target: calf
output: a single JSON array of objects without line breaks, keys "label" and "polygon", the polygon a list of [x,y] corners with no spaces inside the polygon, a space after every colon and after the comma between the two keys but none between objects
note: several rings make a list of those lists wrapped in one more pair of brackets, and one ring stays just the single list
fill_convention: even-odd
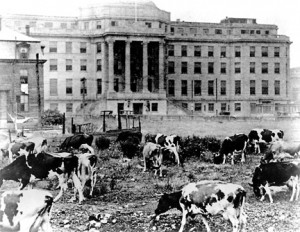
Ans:
[{"label": "calf", "polygon": [[24,190],[22,191],[7,191],[2,194],[0,198],[0,225],[1,231],[21,231],[32,232],[36,231],[51,232],[52,230],[50,223],[51,210],[53,199],[52,195],[48,191],[38,190]]},{"label": "calf", "polygon": [[143,171],[145,172],[147,168],[147,161],[151,161],[151,164],[152,166],[155,170],[155,175],[157,175],[157,171],[160,170],[160,177],[162,177],[162,161],[163,157],[162,153],[162,149],[160,145],[149,142],[147,143],[146,143],[143,149],[144,167]]},{"label": "calf", "polygon": [[66,138],[62,144],[60,145],[59,149],[62,151],[68,151],[70,148],[79,149],[79,147],[83,144],[87,144],[90,146],[92,145],[93,139],[93,135],[81,134],[77,134]]},{"label": "calf", "polygon": [[211,231],[207,221],[207,216],[212,215],[222,215],[225,219],[230,221],[232,225],[234,232],[241,231],[245,231],[246,220],[246,216],[244,212],[244,208],[245,202],[246,192],[242,186],[235,184],[218,181],[201,181],[196,183],[191,183],[185,186],[182,190],[182,194],[179,203],[183,211],[182,218],[181,226],[179,232],[182,232],[186,223],[186,219],[188,215],[192,215],[191,216],[199,214],[202,216],[202,220],[206,227],[206,231]]},{"label": "calf", "polygon": [[264,200],[266,194],[268,195],[271,203],[274,203],[271,195],[270,186],[280,186],[292,183],[292,195],[289,201],[293,201],[295,195],[295,200],[298,200],[300,190],[299,179],[300,171],[300,167],[295,164],[286,162],[277,162],[273,163],[262,164],[255,169],[252,181],[249,185],[253,187],[254,195],[262,201]]},{"label": "calf", "polygon": [[[219,159],[223,158],[222,161],[223,164],[225,164],[227,155],[232,157],[231,162],[233,165],[235,159],[236,153],[241,153],[241,161],[242,163],[245,162],[245,150],[247,145],[248,137],[247,135],[243,134],[235,134],[234,136],[226,137],[223,142],[220,149],[219,154]],[[215,161],[216,163],[216,157],[214,157]]]}]

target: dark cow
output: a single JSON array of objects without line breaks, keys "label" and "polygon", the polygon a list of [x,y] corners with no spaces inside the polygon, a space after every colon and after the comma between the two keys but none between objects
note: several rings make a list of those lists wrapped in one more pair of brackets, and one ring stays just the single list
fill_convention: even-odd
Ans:
[{"label": "dark cow", "polygon": [[220,164],[221,163],[225,164],[227,156],[231,156],[231,163],[234,164],[236,153],[241,153],[241,163],[245,162],[245,151],[247,144],[248,139],[247,135],[243,134],[235,134],[234,136],[226,137],[222,143],[220,150],[218,154],[214,156],[214,163]]},{"label": "dark cow", "polygon": [[245,231],[246,219],[246,215],[244,211],[246,192],[242,186],[237,184],[228,183],[220,181],[209,181],[202,181],[195,183],[190,183],[183,188],[181,197],[179,203],[182,209],[182,219],[181,226],[179,232],[182,232],[186,223],[187,216],[189,215],[193,216],[199,214],[202,216],[202,220],[206,227],[206,231],[210,231],[210,229],[207,221],[207,217],[213,215],[222,215],[225,220],[230,220],[234,232],[239,231]]},{"label": "dark cow", "polygon": [[292,194],[290,201],[293,201],[295,195],[295,200],[298,200],[300,189],[299,183],[300,167],[295,164],[287,162],[274,162],[272,163],[262,164],[255,169],[251,184],[248,184],[253,187],[254,195],[262,201],[264,200],[266,194],[268,195],[271,203],[274,203],[271,195],[270,186],[281,186],[286,184],[291,185],[293,189]]},{"label": "dark cow", "polygon": [[66,138],[62,144],[60,145],[59,149],[62,151],[67,151],[70,149],[79,149],[80,145],[84,144],[88,144],[90,146],[92,145],[93,139],[94,138],[93,135],[81,134],[77,134]]},{"label": "dark cow", "polygon": [[181,211],[182,211],[182,209],[179,203],[179,201],[182,195],[182,191],[178,191],[176,192],[170,193],[168,194],[166,193],[162,195],[160,199],[157,207],[155,211],[155,215],[157,216],[173,208],[175,208]]},{"label": "dark cow", "polygon": [[157,175],[158,170],[160,171],[160,175],[162,178],[162,161],[163,157],[162,153],[162,149],[160,145],[153,143],[150,142],[146,143],[143,149],[143,151],[144,167],[143,172],[145,172],[147,168],[147,161],[150,161],[150,167],[151,165],[154,170],[155,168],[155,175]]},{"label": "dark cow", "polygon": [[275,130],[261,129],[252,129],[249,134],[248,137],[249,138],[248,143],[249,146],[254,146],[254,152],[257,153],[261,153],[261,150],[259,144],[264,144],[268,145],[273,142],[283,139],[284,133],[282,130],[274,129]]},{"label": "dark cow", "polygon": [[137,138],[139,140],[139,144],[141,142],[142,138],[142,133],[138,131],[122,131],[118,136],[116,140],[116,142],[124,142],[130,138]]},{"label": "dark cow", "polygon": [[82,187],[79,179],[76,173],[78,166],[78,157],[70,154],[65,154],[65,157],[60,157],[64,154],[59,154],[54,155],[43,152],[36,154],[29,154],[26,150],[20,149],[20,156],[10,164],[0,170],[0,188],[4,180],[13,180],[21,183],[20,190],[24,189],[32,180],[34,178],[40,180],[45,179],[49,177],[57,176],[59,180],[60,193],[56,197],[54,201],[56,201],[61,197],[63,193],[67,188],[67,181],[71,175],[75,186],[79,193],[79,203],[84,199],[83,194]]},{"label": "dark cow", "polygon": [[7,191],[2,194],[0,198],[0,225],[1,231],[21,231],[32,232],[36,231],[51,232],[52,230],[50,222],[51,210],[53,199],[52,195],[48,191],[40,190],[32,190],[14,191]]},{"label": "dark cow", "polygon": [[32,154],[34,150],[35,146],[35,143],[31,142],[21,143],[17,142],[15,143],[11,143],[8,148],[9,157],[10,163],[17,157],[21,156],[20,155],[19,153],[20,149],[24,149],[30,153],[28,154]]},{"label": "dark cow", "polygon": [[175,155],[175,159],[177,163],[178,167],[180,164],[179,150],[180,148],[180,137],[176,135],[164,136],[166,135],[161,134],[157,134],[155,138],[155,142],[161,146],[165,148],[169,151]]}]

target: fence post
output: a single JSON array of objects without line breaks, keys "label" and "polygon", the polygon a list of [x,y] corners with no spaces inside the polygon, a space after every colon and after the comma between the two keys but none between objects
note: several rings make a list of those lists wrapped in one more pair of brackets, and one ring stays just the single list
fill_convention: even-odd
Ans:
[{"label": "fence post", "polygon": [[65,113],[63,113],[63,121],[62,130],[62,134],[65,134]]}]

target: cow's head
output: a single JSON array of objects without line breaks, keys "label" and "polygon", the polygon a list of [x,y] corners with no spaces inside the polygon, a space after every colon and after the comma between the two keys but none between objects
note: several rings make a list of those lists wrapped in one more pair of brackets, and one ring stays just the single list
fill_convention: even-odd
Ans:
[{"label": "cow's head", "polygon": [[252,179],[252,184],[248,184],[253,188],[253,191],[256,197],[259,198],[264,195],[265,195],[266,192],[262,184],[262,171],[260,167],[256,167],[255,172],[254,170],[254,175]]},{"label": "cow's head", "polygon": [[30,152],[25,149],[21,148],[20,148],[19,152],[20,156],[22,155],[26,155],[24,156],[28,157],[29,153]]},{"label": "cow's head", "polygon": [[150,159],[151,159],[153,168],[156,169],[160,168],[162,163],[162,150],[161,146],[157,145],[156,149],[152,151],[152,153]]},{"label": "cow's head", "polygon": [[[167,193],[163,194],[159,200],[157,207],[155,210],[155,215],[158,215],[163,213],[171,209],[172,208],[172,204],[171,203],[169,194],[165,194]],[[179,198],[178,201],[179,203]]]}]

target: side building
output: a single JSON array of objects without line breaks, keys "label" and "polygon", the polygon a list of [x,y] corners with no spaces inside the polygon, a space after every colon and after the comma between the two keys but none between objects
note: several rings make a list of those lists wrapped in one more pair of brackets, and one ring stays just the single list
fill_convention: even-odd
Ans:
[{"label": "side building", "polygon": [[42,41],[48,64],[45,68],[45,108],[57,108],[68,115],[76,114],[82,110],[84,100],[87,104],[84,109],[89,113],[99,114],[101,110],[132,110],[136,114],[154,115],[177,114],[219,115],[220,113],[241,116],[264,114],[272,115],[280,105],[288,105],[290,96],[289,70],[290,64],[290,41],[288,37],[277,33],[278,27],[274,25],[258,24],[255,19],[241,18],[227,18],[218,23],[206,23],[175,21],[170,21],[170,13],[159,9],[150,1],[115,2],[81,8],[79,17],[63,17],[20,15],[3,15],[6,26],[25,33],[25,27],[30,28],[30,36]]}]

